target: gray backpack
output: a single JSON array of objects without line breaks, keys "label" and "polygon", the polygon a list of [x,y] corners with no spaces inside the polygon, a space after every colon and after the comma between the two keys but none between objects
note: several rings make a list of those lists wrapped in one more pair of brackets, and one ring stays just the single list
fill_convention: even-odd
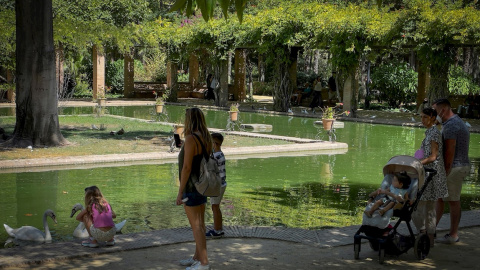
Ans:
[{"label": "gray backpack", "polygon": [[197,134],[192,134],[197,138],[201,145],[202,149],[203,157],[200,162],[199,175],[192,174],[191,177],[196,188],[198,192],[204,196],[211,197],[216,197],[220,195],[222,182],[219,172],[218,165],[216,160],[213,155],[213,151],[209,157],[204,146]]}]

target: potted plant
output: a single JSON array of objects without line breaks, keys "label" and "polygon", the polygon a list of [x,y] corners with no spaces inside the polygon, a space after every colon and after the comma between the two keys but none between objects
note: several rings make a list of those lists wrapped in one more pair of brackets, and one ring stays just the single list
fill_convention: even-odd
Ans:
[{"label": "potted plant", "polygon": [[153,92],[155,96],[155,105],[156,113],[159,114],[163,112],[163,108],[165,103],[166,95],[167,94],[159,95],[157,91],[153,91]]},{"label": "potted plant", "polygon": [[173,127],[174,127],[174,133],[179,135],[182,140],[184,137],[184,127],[185,120],[184,115],[178,119],[175,123]]},{"label": "potted plant", "polygon": [[106,103],[105,91],[104,89],[100,89],[100,91],[97,91],[97,101],[99,106],[104,107],[105,107]]},{"label": "potted plant", "polygon": [[234,122],[238,120],[239,104],[237,103],[230,105],[229,115],[230,113],[230,120]]},{"label": "potted plant", "polygon": [[337,114],[335,112],[335,107],[325,107],[321,110],[323,111],[322,118],[322,123],[325,130],[331,130],[333,126],[334,120],[335,122],[336,117],[345,114],[347,117],[349,114],[348,110]]}]

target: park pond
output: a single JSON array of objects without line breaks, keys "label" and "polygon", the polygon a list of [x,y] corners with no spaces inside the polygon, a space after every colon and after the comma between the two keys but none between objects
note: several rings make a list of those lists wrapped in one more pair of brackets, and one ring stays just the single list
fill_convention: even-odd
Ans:
[{"label": "park pond", "polygon": [[[227,189],[222,205],[224,225],[265,226],[282,226],[313,229],[347,226],[361,223],[361,217],[368,192],[377,188],[382,180],[382,168],[393,155],[412,155],[419,146],[424,136],[424,129],[417,128],[345,122],[345,128],[337,130],[337,140],[349,144],[348,151],[344,154],[308,153],[302,156],[254,157],[245,158],[227,157]],[[178,188],[178,167],[176,163],[154,164],[150,163],[138,165],[117,164],[106,167],[76,168],[53,170],[46,169],[36,170],[27,169],[23,172],[0,174],[1,189],[0,194],[0,221],[15,228],[26,224],[41,228],[43,212],[49,208],[56,211],[58,224],[49,221],[54,241],[65,241],[73,239],[72,233],[78,223],[69,216],[74,203],[83,203],[84,187],[92,185],[98,185],[117,213],[117,221],[128,220],[122,233],[128,233],[189,226],[182,207],[174,204]],[[272,124],[274,129],[269,134],[307,138],[327,139],[325,132],[313,123],[319,119],[242,112],[240,121],[244,123]],[[471,173],[464,183],[462,194],[462,210],[480,209],[480,134],[471,134],[470,155],[472,163]],[[168,116],[156,117],[151,107],[108,107],[108,113],[122,116],[176,122],[183,116],[185,106],[167,106]],[[227,111],[207,110],[206,116],[208,127],[225,128],[228,117]],[[62,108],[62,114],[87,114],[93,112],[93,108]],[[211,211],[207,210],[207,225],[213,222]],[[0,233],[0,242],[8,238],[3,229]]]}]

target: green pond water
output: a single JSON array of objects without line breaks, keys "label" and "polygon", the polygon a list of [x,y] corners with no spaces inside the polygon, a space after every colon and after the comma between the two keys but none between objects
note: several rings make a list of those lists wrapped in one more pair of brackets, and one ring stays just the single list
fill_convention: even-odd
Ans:
[{"label": "green pond water", "polygon": [[[424,129],[345,122],[345,128],[337,130],[337,140],[349,144],[348,153],[333,155],[311,154],[304,156],[291,156],[267,158],[227,159],[227,190],[221,206],[225,225],[239,225],[284,226],[311,229],[346,226],[360,223],[367,193],[378,187],[383,178],[382,168],[392,156],[403,154],[414,154],[424,136]],[[15,228],[24,225],[31,225],[41,228],[43,212],[50,207],[57,213],[58,224],[49,221],[54,241],[73,240],[72,232],[78,223],[69,217],[72,206],[78,202],[83,203],[84,187],[92,185],[98,185],[117,213],[117,222],[127,219],[123,233],[139,232],[167,228],[189,226],[182,207],[174,205],[178,187],[178,164],[151,165],[137,165],[82,169],[56,170],[40,172],[0,173],[0,222]],[[275,116],[242,112],[240,121],[244,123],[264,123],[273,125],[272,134],[309,138],[327,139],[326,133],[314,124],[314,119],[284,116]],[[471,175],[466,179],[462,192],[462,209],[480,209],[480,134],[471,134],[470,155],[472,163]],[[108,109],[110,114],[147,119],[155,118],[150,107],[117,107]],[[205,111],[208,127],[225,128],[228,116],[226,111]],[[185,107],[167,106],[168,119],[173,123],[184,114]],[[92,108],[73,109],[65,108],[61,111],[65,114],[92,113]],[[211,211],[207,210],[207,225],[213,222]],[[6,240],[7,236],[4,230],[0,230],[0,241]]]}]

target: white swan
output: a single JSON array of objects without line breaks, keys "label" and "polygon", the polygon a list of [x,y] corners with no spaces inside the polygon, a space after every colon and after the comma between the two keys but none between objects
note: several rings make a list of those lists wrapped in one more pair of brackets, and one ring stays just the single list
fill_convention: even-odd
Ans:
[{"label": "white swan", "polygon": [[14,229],[5,224],[4,225],[7,234],[16,239],[21,240],[41,242],[51,242],[52,240],[51,234],[49,228],[47,220],[47,216],[51,217],[55,223],[57,223],[55,213],[49,209],[44,212],[43,218],[43,224],[45,232],[43,232],[36,228],[31,226],[23,226],[19,228]]},{"label": "white swan", "polygon": [[[79,222],[79,224],[75,229],[73,233],[73,236],[77,238],[87,238],[89,235],[83,222]],[[73,206],[71,214],[72,215],[69,217],[73,217],[76,212],[84,210],[84,206],[79,203],[78,203]],[[127,220],[123,220],[123,221],[117,224],[115,224],[116,231],[117,233],[121,232],[121,231],[124,226]]]},{"label": "white swan", "polygon": [[[78,226],[74,229],[73,236],[77,238],[85,238],[89,237],[88,231],[87,231],[84,223],[83,222],[79,222]],[[85,208],[80,204],[78,203],[73,206],[70,217],[74,217],[73,216],[77,211],[81,211]]]}]

